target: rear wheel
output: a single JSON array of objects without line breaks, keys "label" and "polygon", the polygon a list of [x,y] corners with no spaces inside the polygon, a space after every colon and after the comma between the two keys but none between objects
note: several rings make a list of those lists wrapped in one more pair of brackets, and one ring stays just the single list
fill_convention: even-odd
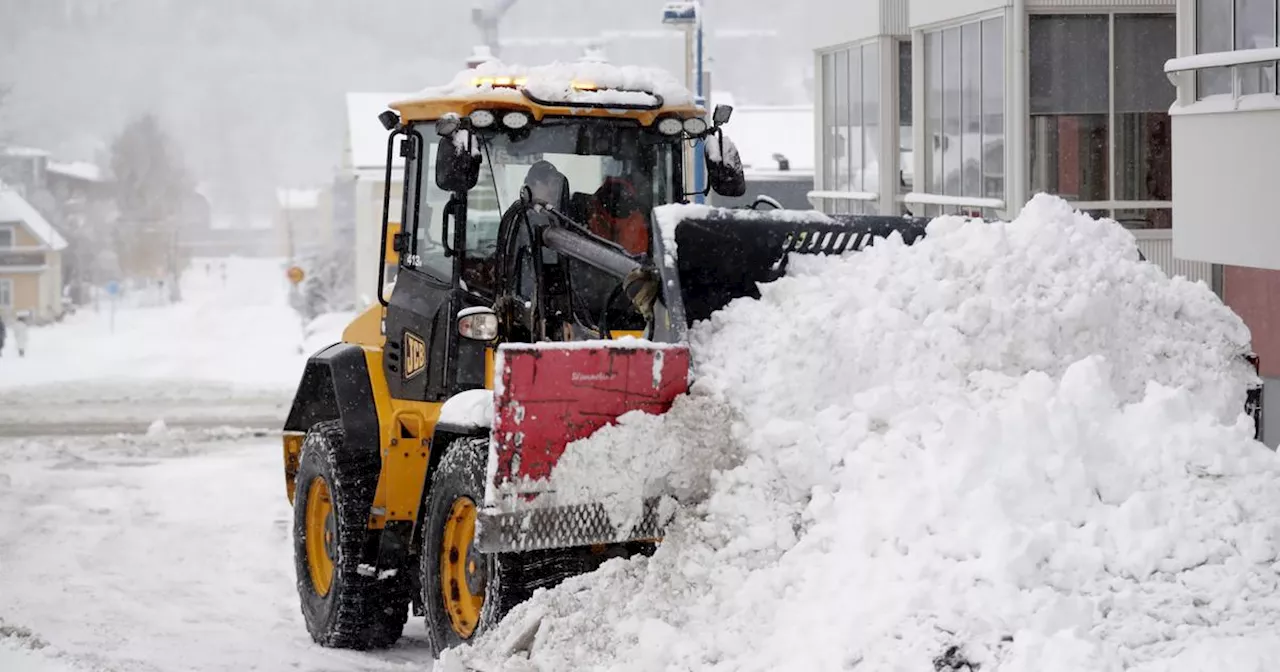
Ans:
[{"label": "rear wheel", "polygon": [[302,612],[312,639],[323,646],[354,649],[384,648],[392,645],[401,635],[407,617],[409,596],[403,572],[382,580],[360,574],[360,561],[367,544],[377,537],[369,534],[367,523],[380,466],[376,452],[345,449],[343,430],[337,421],[319,423],[310,429],[303,444],[296,482],[294,509],[294,541],[295,565]]}]

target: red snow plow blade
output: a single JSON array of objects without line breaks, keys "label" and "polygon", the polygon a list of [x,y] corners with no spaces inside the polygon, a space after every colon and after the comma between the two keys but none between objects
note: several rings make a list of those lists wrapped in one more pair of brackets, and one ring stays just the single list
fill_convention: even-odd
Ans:
[{"label": "red snow plow blade", "polygon": [[495,371],[495,414],[492,438],[491,479],[479,522],[478,545],[483,552],[521,551],[619,542],[661,536],[655,502],[647,502],[640,522],[620,538],[603,507],[597,504],[554,505],[548,479],[569,443],[586,437],[630,411],[663,414],[688,387],[690,358],[688,347],[642,341],[597,341],[593,342],[500,346]]}]

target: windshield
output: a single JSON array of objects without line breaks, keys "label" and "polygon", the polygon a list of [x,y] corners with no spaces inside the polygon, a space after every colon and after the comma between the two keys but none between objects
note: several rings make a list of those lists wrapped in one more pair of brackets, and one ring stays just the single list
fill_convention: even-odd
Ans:
[{"label": "windshield", "polygon": [[[496,251],[499,225],[503,214],[518,200],[521,187],[528,184],[537,199],[596,233],[636,254],[648,253],[650,212],[653,207],[676,201],[680,196],[677,167],[679,144],[628,121],[581,119],[551,119],[514,133],[498,133],[480,138],[483,162],[478,182],[468,195],[465,267],[471,262],[492,259]],[[427,148],[428,158],[422,178],[421,212],[417,246],[421,267],[448,278],[451,264],[441,244],[445,233],[440,224],[441,211],[449,196],[434,185],[434,162],[437,149],[433,141]],[[418,129],[425,138],[435,138],[433,124],[421,124]],[[480,285],[488,285],[486,279],[476,278]]]}]

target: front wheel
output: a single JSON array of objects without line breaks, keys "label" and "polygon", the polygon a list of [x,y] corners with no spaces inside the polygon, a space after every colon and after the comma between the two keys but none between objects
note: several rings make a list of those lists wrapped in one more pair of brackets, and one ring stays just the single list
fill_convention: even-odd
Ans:
[{"label": "front wheel", "polygon": [[431,481],[425,505],[420,566],[427,639],[434,655],[438,657],[446,649],[471,640],[498,622],[524,595],[516,588],[523,584],[516,576],[515,555],[482,553],[474,546],[477,514],[483,502],[485,469],[488,456],[488,438],[460,438],[449,445]]}]

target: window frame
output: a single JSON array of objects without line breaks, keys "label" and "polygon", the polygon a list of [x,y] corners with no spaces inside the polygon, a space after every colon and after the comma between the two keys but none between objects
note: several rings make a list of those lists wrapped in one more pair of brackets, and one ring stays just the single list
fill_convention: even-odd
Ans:
[{"label": "window frame", "polygon": [[[1240,67],[1225,67],[1231,84],[1229,92],[1201,94],[1202,75],[1207,70],[1216,70],[1220,68],[1208,68],[1197,71],[1190,84],[1191,99],[1196,102],[1226,97],[1234,99],[1251,98],[1263,100],[1272,99],[1280,106],[1280,63],[1273,66],[1275,81],[1272,91],[1260,91],[1246,94],[1241,91],[1243,78]],[[1197,55],[1205,53],[1221,53],[1210,51],[1201,51],[1199,37],[1199,11],[1205,0],[1188,0],[1189,9],[1186,13],[1187,29],[1192,53]],[[1229,5],[1228,25],[1230,32],[1230,52],[1245,50],[1238,45],[1239,36],[1237,30],[1237,0],[1209,0],[1213,2],[1221,2]],[[1276,37],[1276,46],[1280,46],[1280,0],[1272,0],[1273,33]],[[1266,69],[1265,63],[1246,67]]]},{"label": "window frame", "polygon": [[12,278],[0,278],[0,308],[12,309],[14,306],[14,284]]},{"label": "window frame", "polygon": [[[815,106],[822,153],[821,173],[815,176],[815,189],[811,198],[822,204],[822,211],[834,214],[860,214],[875,210],[880,197],[878,191],[865,190],[865,171],[867,164],[868,145],[874,155],[879,153],[884,130],[885,104],[880,95],[881,81],[886,75],[880,52],[882,36],[874,36],[815,50],[815,61],[820,71],[818,81],[820,105]],[[875,55],[876,133],[868,144],[864,117],[867,105],[866,56],[868,51]],[[846,80],[842,85],[837,80],[837,61],[844,54]],[[836,91],[843,93],[845,120],[840,121]],[[843,154],[837,157],[833,151],[841,144],[835,131],[844,128]],[[853,153],[855,143],[852,132],[855,122],[859,132],[857,140],[858,160],[855,165]],[[851,73],[856,61],[858,96],[854,97],[851,90],[854,78]],[[883,179],[884,161],[878,157],[877,185]],[[855,176],[863,175],[863,182],[857,185]],[[891,67],[898,68],[896,60]]]},{"label": "window frame", "polygon": [[[1037,17],[1076,15],[1107,15],[1108,70],[1107,109],[1108,129],[1107,172],[1108,182],[1106,199],[1085,201],[1070,201],[1073,207],[1082,210],[1106,210],[1112,218],[1118,211],[1172,209],[1174,201],[1130,200],[1117,199],[1117,134],[1115,51],[1116,17],[1121,16],[1164,16],[1175,22],[1175,34],[1183,29],[1177,24],[1181,19],[1178,12],[1166,7],[1044,7],[1028,9],[1026,30],[1029,35],[1031,20]],[[1033,127],[1030,121],[1032,117],[1029,105],[1024,114],[1026,118],[1028,142],[1026,157],[1027,185],[1030,186],[1033,166],[1030,139]],[[1195,38],[1195,5],[1193,5],[1191,33],[1194,44]],[[1034,45],[1028,44],[1027,59]]]},{"label": "window frame", "polygon": [[9,240],[7,244],[0,244],[0,249],[10,250],[17,248],[17,225],[9,222],[0,223],[0,234],[7,233]]},{"label": "window frame", "polygon": [[[1017,87],[1010,86],[1013,69],[1011,32],[1018,29],[1013,12],[1004,6],[989,11],[973,13],[957,19],[917,27],[912,30],[913,55],[918,54],[919,60],[914,62],[913,77],[922,84],[916,89],[925,95],[912,103],[920,119],[913,130],[915,151],[913,158],[916,173],[912,192],[896,197],[899,202],[916,206],[915,212],[933,217],[956,209],[989,216],[1008,209],[1007,202],[1010,191],[1008,168],[1011,164],[1010,121],[1011,98]],[[954,196],[945,194],[945,174],[941,188],[933,182],[935,165],[931,154],[932,140],[929,115],[932,102],[929,89],[932,52],[925,46],[931,35],[943,37],[942,51],[946,53],[945,34],[954,28],[963,41],[964,27],[971,24],[977,25],[980,39],[985,39],[987,32],[981,28],[988,22],[997,22],[1000,28],[1001,42],[1001,101],[1002,149],[1004,176],[999,199],[977,195]],[[984,100],[986,63],[980,59],[978,73],[979,99]],[[945,127],[947,119],[944,75],[942,84],[944,104],[939,122]],[[985,162],[986,152],[985,148],[979,155],[981,165]],[[981,130],[981,143],[985,145],[986,127]],[[985,50],[980,46],[978,50],[981,59],[985,57]],[[988,193],[979,180],[979,192]],[[980,118],[986,116],[980,111]]]}]

